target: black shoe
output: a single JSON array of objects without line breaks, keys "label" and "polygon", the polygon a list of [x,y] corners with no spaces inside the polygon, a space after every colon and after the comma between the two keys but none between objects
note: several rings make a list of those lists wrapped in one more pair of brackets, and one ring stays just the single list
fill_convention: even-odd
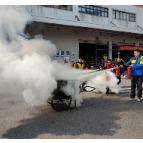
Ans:
[{"label": "black shoe", "polygon": [[106,88],[106,94],[109,94],[109,88]]}]

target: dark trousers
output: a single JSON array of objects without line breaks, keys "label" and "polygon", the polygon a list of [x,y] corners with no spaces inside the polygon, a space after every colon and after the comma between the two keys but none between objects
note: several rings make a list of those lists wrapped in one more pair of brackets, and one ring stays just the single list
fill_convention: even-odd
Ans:
[{"label": "dark trousers", "polygon": [[138,94],[137,93],[138,98],[141,98],[142,96],[142,80],[143,76],[141,75],[137,75],[139,76],[131,76],[131,93],[130,97],[133,98],[135,97],[135,90],[137,86]]},{"label": "dark trousers", "polygon": [[116,76],[118,80],[119,78],[118,84],[117,82],[118,86],[121,82],[121,76]]},{"label": "dark trousers", "polygon": [[84,83],[83,81],[82,86],[83,91],[86,91],[85,87],[84,89],[85,81]]}]

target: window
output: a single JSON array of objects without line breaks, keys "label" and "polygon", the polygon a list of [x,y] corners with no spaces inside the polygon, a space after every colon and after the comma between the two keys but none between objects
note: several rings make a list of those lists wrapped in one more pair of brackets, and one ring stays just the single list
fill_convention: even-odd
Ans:
[{"label": "window", "polygon": [[130,14],[130,21],[134,22],[135,20],[135,15],[134,14]]},{"label": "window", "polygon": [[129,21],[129,13],[127,13],[127,21]]},{"label": "window", "polygon": [[72,11],[72,5],[41,5],[45,7],[55,8],[59,9]]},{"label": "window", "polygon": [[120,12],[117,11],[116,14],[116,18],[119,19],[120,19]]},{"label": "window", "polygon": [[95,15],[104,17],[108,17],[108,9],[106,8],[96,6],[88,5],[79,5],[79,7],[78,8],[80,13],[86,13],[88,14]]},{"label": "window", "polygon": [[119,11],[113,10],[113,18],[116,19],[127,20],[128,21],[135,22],[135,14],[128,13]]},{"label": "window", "polygon": [[115,20],[116,17],[116,13],[114,9],[113,11],[113,17]]}]

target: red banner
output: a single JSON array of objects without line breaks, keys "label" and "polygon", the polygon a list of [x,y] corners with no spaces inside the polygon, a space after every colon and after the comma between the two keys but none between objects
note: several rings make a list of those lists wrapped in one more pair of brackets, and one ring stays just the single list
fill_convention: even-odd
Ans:
[{"label": "red banner", "polygon": [[130,46],[120,46],[120,50],[130,50],[134,51],[136,49],[141,49],[139,50],[143,51],[143,47]]}]

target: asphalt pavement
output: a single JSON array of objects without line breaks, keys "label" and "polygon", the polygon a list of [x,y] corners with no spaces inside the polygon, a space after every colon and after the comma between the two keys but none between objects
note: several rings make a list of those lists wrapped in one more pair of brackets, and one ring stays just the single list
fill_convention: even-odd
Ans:
[{"label": "asphalt pavement", "polygon": [[130,81],[122,77],[121,88],[122,86],[122,91],[118,94],[109,94],[107,95],[91,93],[82,93],[83,102],[81,107],[76,108],[72,108],[66,111],[62,112],[55,112],[49,104],[42,106],[32,107],[28,104],[24,102],[15,104],[13,103],[4,103],[0,98],[0,138],[7,139],[31,139],[35,138],[52,139],[133,139],[131,138],[139,139],[143,139],[143,101],[139,102],[135,101],[129,101],[130,89]]}]

